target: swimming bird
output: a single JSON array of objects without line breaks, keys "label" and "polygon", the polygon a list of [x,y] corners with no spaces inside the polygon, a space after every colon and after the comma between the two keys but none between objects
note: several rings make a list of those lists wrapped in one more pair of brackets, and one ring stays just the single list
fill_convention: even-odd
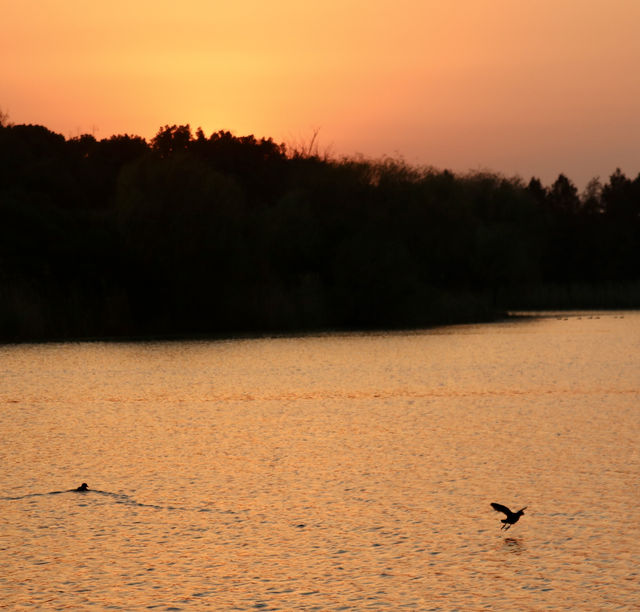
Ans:
[{"label": "swimming bird", "polygon": [[491,503],[492,508],[496,511],[504,513],[507,517],[504,519],[500,519],[503,525],[500,529],[509,529],[511,525],[515,524],[519,520],[520,516],[524,515],[524,510],[528,507],[525,507],[514,513],[507,507],[503,505],[496,503]]},{"label": "swimming bird", "polygon": [[77,492],[85,492],[88,490],[88,486],[87,483],[82,483],[79,487],[74,490]]}]

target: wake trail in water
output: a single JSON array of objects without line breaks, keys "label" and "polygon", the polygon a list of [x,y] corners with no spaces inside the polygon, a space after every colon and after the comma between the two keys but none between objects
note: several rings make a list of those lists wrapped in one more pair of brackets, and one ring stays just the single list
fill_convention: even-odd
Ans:
[{"label": "wake trail in water", "polygon": [[90,495],[100,495],[111,499],[117,504],[146,508],[150,508],[158,510],[175,511],[202,512],[215,512],[223,514],[237,514],[238,512],[230,510],[222,510],[203,507],[194,508],[171,505],[165,505],[151,504],[140,502],[128,495],[121,493],[116,493],[94,489],[81,490],[73,489],[69,490],[53,491],[42,493],[31,493],[19,496],[12,496],[0,497],[0,501],[17,501],[40,497],[68,494],[80,495],[84,498]]}]

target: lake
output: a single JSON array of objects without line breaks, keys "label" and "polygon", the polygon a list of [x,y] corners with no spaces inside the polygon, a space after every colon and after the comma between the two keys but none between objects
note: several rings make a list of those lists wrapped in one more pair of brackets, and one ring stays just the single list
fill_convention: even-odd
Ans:
[{"label": "lake", "polygon": [[[618,610],[639,609],[640,593],[640,312],[566,313],[405,333],[344,334],[223,341],[35,344],[0,346],[0,608],[163,610]],[[505,532],[490,502],[527,509],[520,521]],[[90,486],[86,493],[69,491],[84,482]]]}]

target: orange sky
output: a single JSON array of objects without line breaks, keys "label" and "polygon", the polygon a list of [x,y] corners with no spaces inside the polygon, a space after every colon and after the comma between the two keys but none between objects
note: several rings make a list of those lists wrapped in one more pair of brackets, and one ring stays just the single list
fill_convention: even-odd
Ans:
[{"label": "orange sky", "polygon": [[320,148],[337,155],[402,156],[407,161],[460,171],[489,169],[526,178],[537,174],[548,184],[562,171],[581,186],[594,175],[606,179],[617,166],[634,178],[640,168],[640,0],[271,0],[180,0],[0,0],[0,107],[14,123],[40,123],[69,137],[91,131],[99,138],[123,132],[152,137],[162,124],[187,123],[209,132],[225,128],[238,135],[270,136],[280,142],[301,143],[319,129]]}]

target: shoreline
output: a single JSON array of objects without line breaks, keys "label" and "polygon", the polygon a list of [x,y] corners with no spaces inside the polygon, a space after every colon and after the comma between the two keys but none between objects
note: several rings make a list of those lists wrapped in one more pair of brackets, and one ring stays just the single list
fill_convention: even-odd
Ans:
[{"label": "shoreline", "polygon": [[640,312],[640,308],[619,307],[603,308],[568,308],[528,309],[512,309],[498,314],[492,318],[465,319],[458,321],[450,321],[428,325],[411,327],[330,328],[298,330],[240,332],[228,333],[166,333],[112,336],[92,336],[58,337],[4,341],[0,339],[0,347],[20,345],[73,344],[91,343],[120,344],[168,343],[175,342],[227,342],[239,340],[280,339],[332,336],[399,334],[413,334],[431,330],[458,326],[492,324],[513,321],[525,321],[540,318],[576,318],[604,316],[611,316],[615,313],[629,313]]}]

